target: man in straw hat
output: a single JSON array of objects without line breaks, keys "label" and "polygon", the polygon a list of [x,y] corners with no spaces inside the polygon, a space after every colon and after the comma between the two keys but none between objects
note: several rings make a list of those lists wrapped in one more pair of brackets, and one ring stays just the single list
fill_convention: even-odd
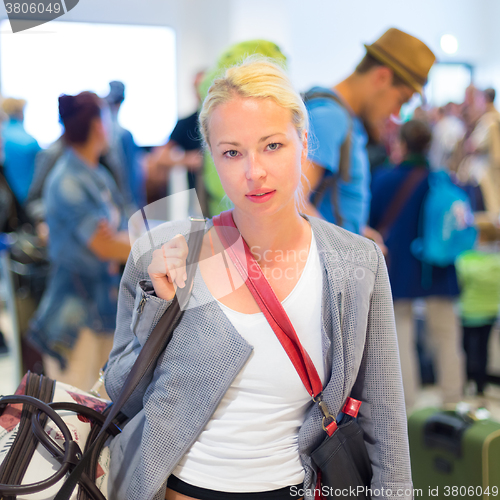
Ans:
[{"label": "man in straw hat", "polygon": [[306,211],[313,215],[319,215],[327,220],[358,234],[363,234],[381,243],[380,235],[366,226],[370,202],[370,169],[366,150],[367,134],[365,127],[373,129],[392,114],[398,115],[402,105],[408,101],[416,91],[421,93],[429,71],[435,60],[435,56],[425,44],[416,38],[392,27],[371,45],[365,45],[367,53],[351,75],[331,89],[315,87],[304,96],[310,115],[311,127],[309,155],[310,163],[303,168],[309,182],[304,182],[304,191],[309,202]]}]

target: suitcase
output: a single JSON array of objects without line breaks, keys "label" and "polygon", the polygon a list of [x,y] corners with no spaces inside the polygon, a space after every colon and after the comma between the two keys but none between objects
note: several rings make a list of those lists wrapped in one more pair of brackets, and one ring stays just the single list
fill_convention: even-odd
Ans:
[{"label": "suitcase", "polygon": [[464,415],[453,411],[445,411],[434,408],[425,408],[412,413],[408,421],[410,450],[414,488],[421,491],[415,492],[415,498],[437,498],[444,499],[470,497],[480,499],[500,498],[500,423],[488,419],[480,420],[469,414]]}]

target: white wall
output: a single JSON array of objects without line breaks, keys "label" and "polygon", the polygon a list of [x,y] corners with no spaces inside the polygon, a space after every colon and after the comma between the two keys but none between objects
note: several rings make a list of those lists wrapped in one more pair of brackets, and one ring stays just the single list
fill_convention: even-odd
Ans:
[{"label": "white wall", "polygon": [[[175,30],[177,36],[178,78],[178,111],[181,116],[192,112],[196,106],[196,100],[192,86],[192,79],[197,70],[210,65],[227,43],[229,28],[230,0],[80,0],[76,7],[60,19],[67,21],[170,26]],[[25,32],[17,33],[11,36],[31,36],[36,41],[36,28]],[[158,54],[158,65],[162,60],[161,47],[154,47]],[[3,4],[0,8],[0,19],[7,18]]]},{"label": "white wall", "polygon": [[[497,95],[500,95],[500,55],[499,51],[500,47],[500,2],[497,0],[484,0],[480,2],[481,14],[481,31],[479,35],[483,40],[483,51],[478,56],[479,63],[476,69],[474,81],[479,88],[494,87],[497,91]],[[497,97],[496,103],[500,103],[500,97]]]},{"label": "white wall", "polygon": [[[316,83],[331,85],[351,72],[364,53],[363,42],[370,43],[389,27],[394,26],[403,29],[425,41],[442,61],[453,60],[475,64],[477,84],[483,86],[495,84],[500,94],[500,0],[421,0],[415,3],[404,0],[316,0],[312,1],[294,0],[80,0],[79,4],[62,19],[67,20],[112,23],[166,25],[175,28],[177,35],[179,115],[184,115],[193,110],[195,101],[191,83],[194,73],[199,69],[213,63],[222,49],[230,43],[251,38],[265,38],[275,41],[288,56],[290,72],[296,86],[302,90]],[[454,34],[459,42],[459,51],[453,56],[448,56],[441,51],[439,44],[440,37],[446,33]],[[4,7],[0,5],[0,16],[6,17]],[[161,46],[158,50],[158,64],[161,64]]]},{"label": "white wall", "polygon": [[[397,27],[423,40],[435,53],[440,61],[455,61],[471,63],[477,67],[478,81],[481,74],[481,82],[487,79],[486,73],[500,70],[500,58],[497,51],[500,46],[500,2],[496,0],[477,0],[473,3],[468,0],[421,0],[417,3],[398,0],[359,0],[352,2],[345,0],[317,0],[307,3],[301,0],[233,0],[231,42],[258,36],[276,41],[289,57],[290,74],[298,88],[305,89],[315,83],[331,85],[349,74],[364,54],[363,43],[370,43],[390,27]],[[440,48],[440,37],[448,33],[455,35],[459,42],[459,51],[453,56],[446,55]]]}]

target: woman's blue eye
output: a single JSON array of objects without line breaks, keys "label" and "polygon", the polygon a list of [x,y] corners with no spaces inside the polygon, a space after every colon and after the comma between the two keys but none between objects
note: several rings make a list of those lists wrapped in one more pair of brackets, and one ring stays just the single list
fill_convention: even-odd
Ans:
[{"label": "woman's blue eye", "polygon": [[279,143],[271,143],[268,145],[268,149],[272,151],[278,150],[281,144]]},{"label": "woman's blue eye", "polygon": [[237,156],[238,155],[238,151],[234,150],[229,150],[224,153],[224,156],[227,156],[233,158]]}]

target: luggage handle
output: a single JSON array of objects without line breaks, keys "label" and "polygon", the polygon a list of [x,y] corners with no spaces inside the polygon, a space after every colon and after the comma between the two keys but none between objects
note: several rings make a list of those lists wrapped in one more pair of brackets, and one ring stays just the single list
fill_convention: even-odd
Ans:
[{"label": "luggage handle", "polygon": [[6,396],[1,399],[0,406],[15,404],[25,404],[36,408],[44,413],[51,419],[61,432],[65,439],[63,456],[61,459],[61,467],[50,477],[40,482],[23,485],[18,485],[0,484],[0,491],[3,496],[16,496],[22,494],[29,494],[38,492],[48,488],[64,478],[71,468],[75,466],[82,452],[76,442],[72,440],[72,436],[67,426],[60,416],[47,404],[34,397],[23,395],[16,396]]},{"label": "luggage handle", "polygon": [[454,414],[442,413],[438,413],[428,418],[424,426],[424,445],[430,448],[438,448],[450,452],[458,458],[462,457],[462,435],[472,423],[468,419]]}]

